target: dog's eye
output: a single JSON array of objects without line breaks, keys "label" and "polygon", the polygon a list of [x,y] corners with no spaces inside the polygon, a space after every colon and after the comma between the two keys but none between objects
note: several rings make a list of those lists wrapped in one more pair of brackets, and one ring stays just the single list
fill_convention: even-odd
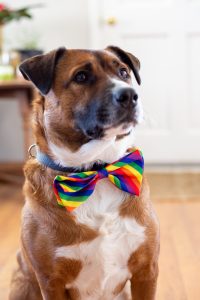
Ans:
[{"label": "dog's eye", "polygon": [[76,83],[83,83],[87,81],[88,79],[88,74],[84,71],[80,71],[75,75],[74,80]]},{"label": "dog's eye", "polygon": [[119,73],[120,77],[123,79],[128,79],[129,78],[129,74],[126,68],[120,68]]}]

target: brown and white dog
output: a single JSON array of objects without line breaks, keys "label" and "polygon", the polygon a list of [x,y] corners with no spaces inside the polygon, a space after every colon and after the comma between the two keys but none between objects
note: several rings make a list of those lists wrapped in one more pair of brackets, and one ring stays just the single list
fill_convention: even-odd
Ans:
[{"label": "brown and white dog", "polygon": [[[13,276],[10,300],[70,300],[110,300],[115,299],[154,300],[158,273],[159,231],[158,222],[150,200],[148,184],[144,176],[140,196],[136,197],[121,191],[106,179],[99,181],[90,199],[70,213],[58,205],[52,187],[54,177],[61,173],[45,166],[33,158],[28,160],[24,170],[26,178],[24,189],[26,200],[23,210],[22,220],[21,249],[18,255],[19,268]],[[102,51],[72,50],[61,48],[44,55],[34,57],[22,63],[20,69],[25,78],[31,81],[42,95],[33,102],[33,130],[38,149],[51,157],[55,164],[80,169],[90,170],[96,162],[110,163],[124,156],[128,148],[133,145],[134,127],[142,117],[142,108],[135,89],[136,83],[140,84],[139,68],[140,64],[136,57],[113,45]],[[131,289],[128,298],[126,292],[127,286]]]}]

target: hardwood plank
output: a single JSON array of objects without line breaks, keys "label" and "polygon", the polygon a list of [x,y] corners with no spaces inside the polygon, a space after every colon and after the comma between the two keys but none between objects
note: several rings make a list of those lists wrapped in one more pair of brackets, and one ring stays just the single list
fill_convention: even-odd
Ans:
[{"label": "hardwood plank", "polygon": [[175,225],[176,214],[177,212],[171,204],[164,203],[160,204],[156,204],[156,208],[160,221],[160,226],[161,244],[159,264],[159,270],[160,268],[158,283],[157,299],[168,300],[187,300],[184,284],[181,272],[180,267],[177,263],[177,253],[175,250],[175,244],[172,238],[171,232]]},{"label": "hardwood plank", "polygon": [[[190,227],[188,227],[187,222],[188,217],[187,206],[190,204],[184,204],[178,207],[176,222],[176,226],[172,232],[172,236],[174,240],[177,253],[177,261],[180,267],[186,291],[188,300],[199,300],[200,296],[200,285],[199,287],[200,277],[199,271],[200,269],[200,256],[199,249],[200,245],[195,245],[196,247],[191,243],[191,237],[190,239],[191,231]],[[197,204],[193,203],[193,210],[194,212],[197,208],[200,212],[200,205],[198,202]]]},{"label": "hardwood plank", "polygon": [[[200,224],[200,201],[194,202],[184,202],[175,198],[176,201],[162,202],[155,202],[155,207],[160,220],[161,232],[161,249],[159,265],[160,271],[158,283],[157,300],[200,300],[200,271],[200,236],[199,232]],[[12,272],[16,265],[16,261],[15,256],[19,243],[20,216],[21,208],[23,204],[23,198],[21,188],[13,185],[2,185],[0,188],[0,299],[6,300],[8,295],[10,280]]]},{"label": "hardwood plank", "polygon": [[19,246],[20,219],[21,209],[22,205],[23,205],[21,188],[17,187],[12,188],[8,185],[3,186],[5,187],[0,186],[0,299],[5,300],[8,298],[9,289],[11,277],[13,271],[16,266],[16,253]]},{"label": "hardwood plank", "polygon": [[0,272],[0,299],[4,300],[8,300],[9,288],[11,280],[12,274],[14,270],[17,266],[16,259],[16,251],[13,252],[9,254],[11,255],[8,256],[4,265]]}]

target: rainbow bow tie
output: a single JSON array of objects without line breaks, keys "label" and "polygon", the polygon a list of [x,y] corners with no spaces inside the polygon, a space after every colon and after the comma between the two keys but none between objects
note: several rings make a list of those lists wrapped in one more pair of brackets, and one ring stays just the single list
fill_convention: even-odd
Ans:
[{"label": "rainbow bow tie", "polygon": [[69,212],[78,207],[87,200],[89,196],[93,193],[97,181],[107,177],[115,186],[124,191],[134,195],[139,196],[142,179],[143,169],[144,163],[142,154],[137,148],[135,150],[114,163],[110,164],[98,171],[89,171],[78,173],[68,176],[56,176],[54,180],[54,191],[59,205],[66,207]]}]

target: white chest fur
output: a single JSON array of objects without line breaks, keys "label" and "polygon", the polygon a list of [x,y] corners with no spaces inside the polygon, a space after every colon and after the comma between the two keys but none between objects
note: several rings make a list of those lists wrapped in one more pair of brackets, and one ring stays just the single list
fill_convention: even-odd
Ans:
[{"label": "white chest fur", "polygon": [[96,186],[94,193],[88,200],[73,212],[78,222],[86,225],[99,231],[99,236],[91,242],[84,242],[78,245],[60,247],[56,249],[56,257],[62,257],[81,260],[83,265],[82,269],[75,281],[69,285],[66,285],[67,288],[77,288],[81,296],[81,300],[106,300],[119,299],[114,293],[117,286],[127,281],[131,276],[127,265],[130,255],[144,242],[145,236],[144,232],[145,228],[140,225],[132,218],[121,218],[118,213],[119,207],[123,200],[125,194],[106,179],[102,179]]}]

